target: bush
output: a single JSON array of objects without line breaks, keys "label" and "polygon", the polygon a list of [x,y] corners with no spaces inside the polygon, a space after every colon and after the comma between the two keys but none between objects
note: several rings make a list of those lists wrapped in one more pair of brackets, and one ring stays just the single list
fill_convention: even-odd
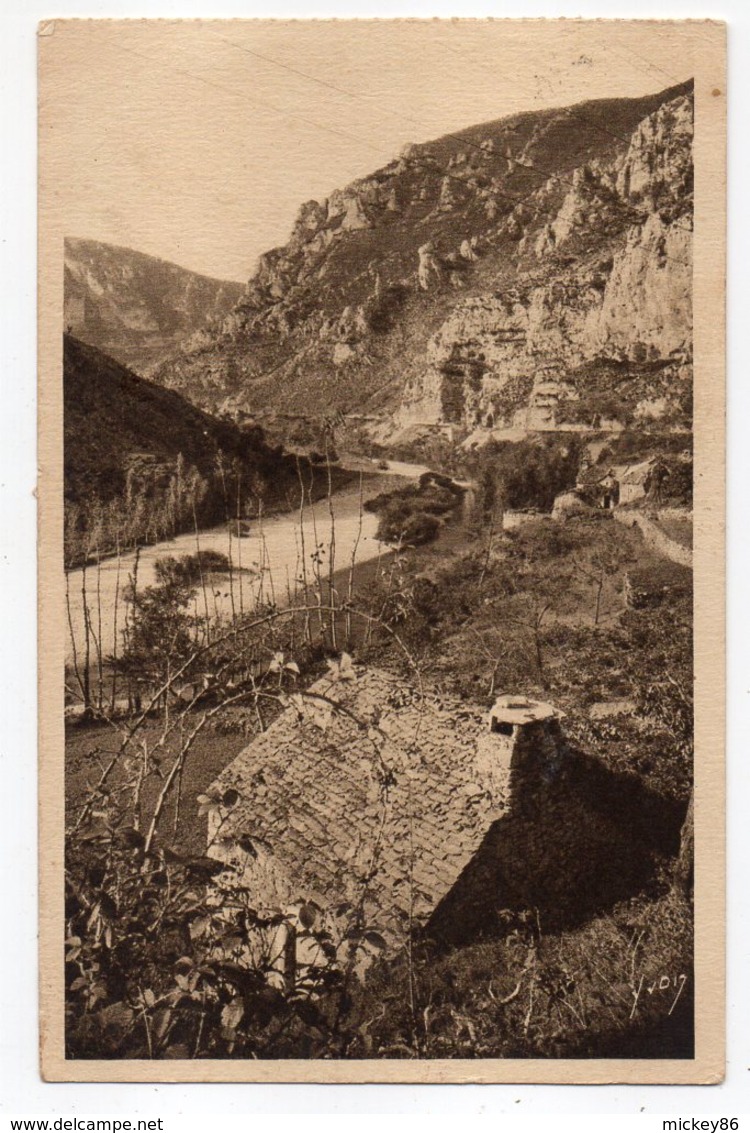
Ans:
[{"label": "bush", "polygon": [[[137,827],[107,824],[71,840],[66,857],[65,915],[66,1053],[70,1059],[139,1059],[336,1057],[346,1040],[345,1026],[339,1026],[346,993],[346,975],[322,908],[304,903],[297,914],[271,909],[261,916],[253,906],[257,897],[237,879],[229,881],[231,900],[220,878],[233,878],[233,869],[210,857],[187,857],[148,839]],[[280,980],[273,928],[286,925],[319,945],[321,959],[297,983],[293,994]],[[222,799],[203,797],[207,806],[230,807],[226,792]],[[341,920],[341,933],[350,922]]]},{"label": "bush", "polygon": [[412,508],[404,501],[394,501],[381,512],[376,537],[383,542],[404,544],[415,546],[424,544],[434,539],[440,526],[440,519],[435,515]]},{"label": "bush", "polygon": [[667,461],[668,475],[662,485],[661,490],[661,498],[663,503],[671,503],[681,506],[692,507],[693,499],[693,464],[691,460],[686,462],[676,461]]},{"label": "bush", "polygon": [[409,291],[408,287],[402,284],[392,284],[386,288],[380,296],[372,300],[365,309],[365,316],[370,330],[377,334],[385,334],[392,330],[408,296]]},{"label": "bush", "polygon": [[187,554],[180,557],[168,556],[155,562],[155,574],[159,583],[172,583],[188,586],[198,586],[206,576],[212,574],[224,574],[230,572],[230,561],[224,553],[209,549],[205,549],[192,554]]},{"label": "bush", "polygon": [[497,502],[511,509],[536,508],[543,511],[551,510],[555,497],[575,484],[580,458],[580,442],[575,438],[565,439],[549,438],[541,441],[527,440],[519,442],[493,442],[482,451],[478,459],[475,474],[483,498],[482,502],[485,513],[491,513]]},{"label": "bush", "polygon": [[418,485],[409,485],[389,493],[382,493],[364,504],[365,509],[380,516],[377,536],[381,541],[389,543],[403,543],[413,546],[422,545],[434,539],[441,524],[460,504],[463,493],[455,488],[449,478],[430,473],[423,475]]}]

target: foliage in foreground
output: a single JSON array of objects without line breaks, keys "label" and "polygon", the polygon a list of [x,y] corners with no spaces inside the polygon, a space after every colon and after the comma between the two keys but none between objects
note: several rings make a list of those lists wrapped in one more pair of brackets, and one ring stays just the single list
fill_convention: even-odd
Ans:
[{"label": "foliage in foreground", "polygon": [[[197,737],[212,723],[226,722],[230,705],[242,704],[246,719],[263,728],[263,714],[301,701],[299,664],[274,646],[292,637],[291,616],[255,611],[255,623],[237,625],[228,639],[196,643],[194,620],[185,610],[190,588],[167,568],[161,583],[142,592],[133,622],[130,662],[138,656],[145,707],[125,718],[100,716],[118,736],[120,747],[96,746],[90,755],[107,755],[82,797],[70,800],[66,861],[66,1037],[70,1058],[339,1057],[348,1040],[352,982],[367,957],[382,951],[385,942],[365,920],[366,881],[359,902],[325,910],[304,898],[284,907],[264,907],[243,882],[241,866],[185,853],[178,838],[183,776]],[[223,820],[240,799],[230,788],[219,797],[199,796],[199,813],[218,819],[217,847]],[[213,664],[187,702],[174,693],[195,666],[209,658]],[[345,655],[327,665],[331,681],[348,680],[351,660]],[[228,848],[256,857],[254,844],[243,836]],[[311,666],[311,650],[297,654]],[[303,964],[296,949],[301,944],[306,958]]]},{"label": "foliage in foreground", "polygon": [[[305,666],[302,652],[289,646],[300,627],[292,616],[266,608],[198,643],[187,602],[195,565],[165,565],[159,586],[143,591],[130,628],[130,661],[137,660],[146,707],[136,718],[109,721],[122,736],[114,762],[124,773],[102,781],[71,826],[67,864],[67,1032],[70,1057],[234,1058],[239,1057],[520,1057],[686,1055],[689,1029],[691,910],[687,899],[664,887],[600,915],[583,928],[553,932],[535,908],[498,911],[497,935],[448,952],[437,952],[425,943],[371,974],[362,993],[354,977],[363,950],[382,947],[356,910],[259,909],[254,893],[217,894],[215,860],[181,854],[166,820],[166,801],[179,796],[182,773],[197,731],[232,702],[256,709],[297,696]],[[511,677],[519,691],[545,692],[574,710],[571,728],[586,747],[618,756],[629,771],[646,746],[644,734],[627,735],[623,754],[623,723],[588,722],[584,707],[594,696],[633,695],[642,714],[657,722],[655,767],[647,776],[663,793],[684,798],[691,767],[690,613],[683,604],[627,613],[609,627],[569,622],[603,579],[615,595],[632,534],[616,528],[624,553],[607,560],[613,524],[574,524],[536,527],[502,540],[500,555],[481,547],[434,580],[421,579],[395,559],[384,576],[385,593],[372,592],[370,617],[386,641],[396,635],[424,673],[479,700]],[[283,928],[307,938],[315,957],[291,987],[279,967],[273,931]],[[313,657],[314,618],[322,641],[327,612],[320,589],[318,605],[301,613],[307,657]],[[149,741],[142,724],[150,717],[162,723]],[[164,740],[168,735],[177,740],[174,759]],[[578,660],[574,679],[569,671],[571,649]],[[146,807],[146,777],[155,791]]]},{"label": "foliage in foreground", "polygon": [[692,1057],[692,999],[691,906],[680,894],[669,888],[659,897],[634,898],[576,931],[546,935],[533,911],[505,914],[504,934],[442,955],[426,944],[415,950],[411,973],[405,964],[382,968],[369,979],[360,1008],[363,1018],[370,1021],[349,1052],[355,1057],[415,1058]]}]

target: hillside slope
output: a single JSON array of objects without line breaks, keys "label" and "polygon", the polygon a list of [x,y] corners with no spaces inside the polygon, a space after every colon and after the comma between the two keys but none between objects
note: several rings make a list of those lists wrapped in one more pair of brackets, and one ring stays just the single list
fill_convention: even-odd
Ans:
[{"label": "hillside slope", "polygon": [[153,376],[203,406],[253,412],[268,408],[298,414],[339,412],[377,417],[380,436],[393,436],[415,425],[532,429],[658,419],[670,425],[689,426],[691,356],[692,84],[685,84],[646,98],[592,102],[565,109],[529,113],[474,127],[431,143],[407,147],[398,160],[318,202],[303,204],[288,244],[264,254],[242,298],[220,326],[194,335],[187,349],[162,363]]},{"label": "hillside slope", "polygon": [[91,240],[69,238],[65,240],[64,324],[72,334],[145,375],[149,368],[180,348],[195,331],[222,319],[241,297],[242,284],[215,280],[139,252]]},{"label": "hillside slope", "polygon": [[152,542],[198,525],[220,522],[247,510],[254,515],[261,500],[266,508],[299,501],[299,472],[295,458],[267,444],[259,427],[240,428],[230,422],[217,420],[185,400],[182,396],[137,376],[113,359],[67,335],[64,342],[64,476],[67,564],[78,562],[92,554],[143,542]]}]

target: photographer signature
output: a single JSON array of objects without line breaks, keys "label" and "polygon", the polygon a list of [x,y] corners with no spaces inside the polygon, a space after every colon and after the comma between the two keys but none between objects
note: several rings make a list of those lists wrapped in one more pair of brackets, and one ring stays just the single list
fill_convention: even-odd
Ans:
[{"label": "photographer signature", "polygon": [[667,1015],[671,1015],[681,995],[688,978],[682,973],[676,976],[663,975],[649,984],[645,984],[645,977],[641,976],[638,986],[631,989],[634,1001],[631,1009],[630,1018],[634,1017],[640,998],[643,993],[653,996],[658,993],[675,992]]}]

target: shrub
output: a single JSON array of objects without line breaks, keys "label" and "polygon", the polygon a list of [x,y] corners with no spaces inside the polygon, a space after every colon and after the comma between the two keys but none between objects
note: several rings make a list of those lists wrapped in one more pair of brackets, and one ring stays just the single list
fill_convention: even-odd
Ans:
[{"label": "shrub", "polygon": [[[331,921],[317,905],[302,904],[297,914],[271,910],[262,915],[253,907],[257,897],[237,879],[230,881],[231,901],[221,879],[233,878],[233,869],[210,857],[188,857],[153,842],[134,826],[108,823],[71,840],[66,858],[65,953],[66,1009],[66,1051],[68,1058],[153,1059],[292,1057],[335,1057],[346,1040],[342,1006],[346,1003],[346,967],[337,961],[337,943],[328,930]],[[292,991],[279,980],[278,951],[273,944],[273,928],[285,925],[318,943],[321,959],[307,969]],[[226,793],[220,801],[207,798],[205,805],[231,806]],[[359,939],[348,947],[352,960],[361,944]],[[350,922],[341,920],[341,933]]]},{"label": "shrub", "polygon": [[551,510],[556,495],[575,484],[580,456],[580,443],[574,438],[561,441],[555,437],[541,441],[527,440],[519,442],[493,442],[484,449],[478,459],[475,475],[480,484],[484,512],[491,512],[497,501],[507,508],[520,509],[532,507],[545,511]]},{"label": "shrub", "polygon": [[210,549],[205,549],[192,554],[187,554],[180,557],[168,556],[155,562],[155,574],[159,583],[172,583],[188,586],[197,586],[209,574],[229,573],[230,563],[226,554]]}]

